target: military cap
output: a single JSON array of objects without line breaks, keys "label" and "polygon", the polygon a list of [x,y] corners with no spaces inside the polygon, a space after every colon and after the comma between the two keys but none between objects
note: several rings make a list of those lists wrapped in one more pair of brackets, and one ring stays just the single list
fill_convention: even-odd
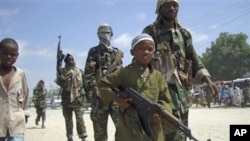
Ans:
[{"label": "military cap", "polygon": [[159,10],[162,5],[167,2],[177,2],[175,3],[179,4],[179,0],[158,0],[156,8],[156,13],[159,14]]}]

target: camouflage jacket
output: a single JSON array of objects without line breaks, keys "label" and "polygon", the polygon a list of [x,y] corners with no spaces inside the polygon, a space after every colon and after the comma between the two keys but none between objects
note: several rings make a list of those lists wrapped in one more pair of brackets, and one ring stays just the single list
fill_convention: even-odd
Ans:
[{"label": "camouflage jacket", "polygon": [[[150,25],[146,26],[143,30],[143,32],[148,34],[152,36],[154,40],[156,45],[155,58],[154,60],[157,60],[157,57],[161,58],[161,64],[159,64],[160,68],[158,66],[158,68],[165,76],[166,80],[170,83],[176,83],[176,81],[180,82],[180,84],[185,83],[191,83],[193,82],[192,78],[195,78],[196,82],[200,83],[202,78],[205,76],[210,76],[209,72],[207,70],[204,66],[203,64],[196,54],[195,50],[192,43],[192,39],[191,35],[186,29],[182,28],[178,25],[177,25],[175,29],[167,30],[165,30],[162,26],[159,21],[156,21],[156,22]],[[180,76],[180,81],[172,79],[176,77],[173,77],[175,70],[177,71],[178,75],[179,78]],[[182,74],[187,75],[189,75],[189,78],[184,78],[182,79]],[[173,59],[169,60],[167,56],[171,56]],[[189,89],[190,85],[191,84],[187,84],[186,88]],[[174,72],[169,75],[168,77],[168,72],[171,72],[170,71]],[[190,65],[187,71],[187,64],[191,64]],[[184,82],[186,81],[191,81],[191,82]],[[171,65],[167,64],[172,64],[172,67]]]},{"label": "camouflage jacket", "polygon": [[33,97],[32,99],[35,106],[35,107],[40,108],[45,108],[46,106],[46,96],[47,94],[45,89],[41,89],[37,87],[33,89]]},{"label": "camouflage jacket", "polygon": [[250,97],[250,86],[247,86],[243,88],[243,95],[249,97]]},{"label": "camouflage jacket", "polygon": [[85,93],[84,89],[83,88],[82,71],[79,68],[75,67],[70,69],[63,68],[63,72],[61,75],[57,75],[57,77],[55,81],[55,83],[61,87],[62,106],[63,105],[82,105],[85,100],[86,100]]},{"label": "camouflage jacket", "polygon": [[[85,67],[84,74],[85,90],[87,91],[91,90],[96,87],[96,81],[97,81],[102,77],[106,74],[105,73],[110,65],[112,64],[115,58],[118,48],[113,47],[113,51],[109,51],[104,47],[102,45],[98,45],[98,46],[93,47],[89,50],[88,55],[86,61]],[[117,67],[118,68],[122,67],[122,60]]]}]

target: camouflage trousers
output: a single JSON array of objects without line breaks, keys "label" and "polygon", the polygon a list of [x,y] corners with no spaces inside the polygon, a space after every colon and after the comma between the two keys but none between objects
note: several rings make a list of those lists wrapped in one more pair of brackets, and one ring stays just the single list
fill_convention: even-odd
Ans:
[{"label": "camouflage trousers", "polygon": [[[180,85],[176,84],[170,84],[168,85],[169,89],[173,104],[173,108],[172,112],[174,116],[181,120],[184,125],[188,126],[188,120],[190,101],[187,91],[184,90]],[[165,141],[186,141],[187,139],[187,138],[184,133],[180,132],[181,131],[172,125],[168,125],[168,124],[163,126],[164,131],[165,135]]]},{"label": "camouflage trousers", "polygon": [[76,123],[76,127],[77,133],[79,137],[80,138],[81,138],[86,135],[86,128],[85,123],[83,117],[84,112],[84,108],[83,107],[79,105],[80,106],[69,106],[63,105],[62,109],[63,115],[65,119],[66,131],[66,136],[68,137],[72,137],[73,135],[73,112],[75,113]]},{"label": "camouflage trousers", "polygon": [[42,119],[42,124],[43,126],[46,119],[46,107],[36,107],[36,114],[37,112],[36,122],[37,122],[41,121],[39,120]]},{"label": "camouflage trousers", "polygon": [[119,115],[119,107],[117,103],[111,102],[110,104],[104,105],[102,101],[100,99],[96,99],[99,101],[92,102],[91,118],[91,119],[93,123],[94,135],[95,141],[107,141],[108,139],[108,135],[107,131],[108,121],[109,115],[110,115],[115,126],[116,127],[117,127]]}]

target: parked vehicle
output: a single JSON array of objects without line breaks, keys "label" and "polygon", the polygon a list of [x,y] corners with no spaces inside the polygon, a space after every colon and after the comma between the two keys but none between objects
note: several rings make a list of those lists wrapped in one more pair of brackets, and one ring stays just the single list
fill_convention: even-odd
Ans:
[{"label": "parked vehicle", "polygon": [[30,101],[29,103],[29,107],[34,107],[34,105],[33,101]]},{"label": "parked vehicle", "polygon": [[248,80],[246,79],[250,80],[250,78],[239,78],[241,79],[236,79],[232,81],[232,84],[233,88],[238,87],[239,89],[239,94],[237,94],[235,93],[234,97],[235,95],[234,101],[235,99],[234,103],[241,104],[238,106],[245,107],[249,102],[250,104],[250,95],[244,97],[243,94],[243,89],[245,86],[245,80]]},{"label": "parked vehicle", "polygon": [[61,107],[61,97],[55,96],[51,99],[51,108],[53,109],[57,109],[57,107]]},{"label": "parked vehicle", "polygon": [[51,107],[51,98],[49,98],[47,97],[45,101],[46,101],[46,105],[47,107]]}]

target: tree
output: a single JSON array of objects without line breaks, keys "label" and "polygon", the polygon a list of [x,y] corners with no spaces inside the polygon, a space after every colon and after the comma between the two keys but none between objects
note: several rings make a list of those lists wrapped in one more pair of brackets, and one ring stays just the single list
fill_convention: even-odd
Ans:
[{"label": "tree", "polygon": [[211,43],[211,48],[207,48],[205,53],[203,53],[201,59],[208,70],[212,75],[214,80],[231,80],[242,77],[244,75],[248,72],[250,72],[250,46],[247,42],[247,35],[242,33],[236,34],[230,34],[226,32],[222,32],[219,36],[216,40],[216,41]]}]

